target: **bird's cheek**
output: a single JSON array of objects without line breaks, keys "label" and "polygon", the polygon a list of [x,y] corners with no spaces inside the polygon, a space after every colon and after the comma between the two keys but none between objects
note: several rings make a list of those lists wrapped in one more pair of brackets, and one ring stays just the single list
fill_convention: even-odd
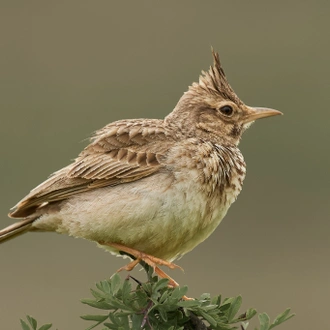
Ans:
[{"label": "bird's cheek", "polygon": [[242,133],[242,129],[243,129],[242,125],[236,124],[232,125],[230,125],[230,128],[229,135],[235,138],[240,136]]},{"label": "bird's cheek", "polygon": [[250,127],[254,122],[253,120],[252,122],[244,123],[243,126],[243,131],[244,131]]},{"label": "bird's cheek", "polygon": [[200,122],[196,123],[196,128],[199,130],[206,131],[208,132],[210,127],[209,126],[207,123],[203,122]]},{"label": "bird's cheek", "polygon": [[208,120],[197,123],[196,127],[206,132],[217,134],[221,129],[219,123],[216,118],[208,118]]}]

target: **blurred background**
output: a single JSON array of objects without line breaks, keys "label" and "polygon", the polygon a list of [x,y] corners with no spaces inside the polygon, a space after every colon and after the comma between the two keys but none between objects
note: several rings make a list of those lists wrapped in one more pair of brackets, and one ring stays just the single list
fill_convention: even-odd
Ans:
[{"label": "blurred background", "polygon": [[[68,164],[87,143],[86,139],[95,130],[114,120],[145,117],[162,118],[170,112],[184,91],[211,63],[211,44],[219,53],[229,81],[239,96],[249,105],[273,107],[282,111],[286,116],[259,121],[244,135],[241,148],[248,166],[246,179],[242,193],[222,223],[210,238],[179,261],[185,272],[175,271],[171,273],[179,283],[190,286],[189,296],[198,296],[205,292],[227,296],[243,295],[244,308],[255,307],[260,312],[266,311],[273,318],[289,306],[298,315],[278,329],[328,329],[328,301],[330,292],[329,237],[329,169],[330,163],[329,142],[329,72],[330,1],[290,2],[169,1],[157,4],[150,1],[20,1],[2,0],[0,6],[0,146],[1,197],[0,202],[1,228],[13,222],[6,215],[10,208],[50,174]],[[90,297],[89,289],[98,281],[108,278],[126,262],[96,248],[94,243],[54,234],[28,234],[0,246],[0,305],[1,329],[20,329],[19,320],[29,314],[44,322],[52,322],[57,329],[84,329],[89,324],[78,317],[94,311],[80,303],[79,299]],[[144,281],[145,274],[136,271],[134,275]]]}]

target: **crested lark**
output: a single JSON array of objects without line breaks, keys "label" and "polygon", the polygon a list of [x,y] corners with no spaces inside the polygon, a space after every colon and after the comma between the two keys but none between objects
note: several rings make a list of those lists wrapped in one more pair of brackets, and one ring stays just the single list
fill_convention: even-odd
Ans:
[{"label": "crested lark", "polygon": [[14,207],[9,216],[24,219],[0,231],[0,243],[28,231],[52,231],[97,242],[101,246],[115,253],[123,252],[137,258],[123,268],[129,270],[142,260],[153,267],[159,276],[168,277],[157,265],[166,265],[171,268],[178,267],[171,262],[191,250],[209,236],[219,224],[242,189],[246,166],[242,155],[237,146],[243,133],[255,119],[282,114],[274,109],[248,107],[242,102],[228,84],[217,53],[212,51],[214,63],[208,72],[203,72],[198,83],[193,83],[181,98],[175,108],[164,120],[150,119],[122,120],[109,124],[95,133],[90,143],[70,165],[56,172],[47,180],[34,189]]}]

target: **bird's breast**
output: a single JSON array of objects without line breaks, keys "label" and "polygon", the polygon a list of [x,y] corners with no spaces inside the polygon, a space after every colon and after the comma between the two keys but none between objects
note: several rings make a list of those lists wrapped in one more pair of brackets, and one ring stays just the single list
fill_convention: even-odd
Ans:
[{"label": "bird's breast", "polygon": [[180,238],[181,242],[180,249],[182,254],[186,253],[203,241],[214,231],[226,214],[230,206],[236,199],[242,188],[243,182],[245,175],[245,163],[242,155],[237,147],[222,146],[204,142],[202,143],[192,143],[180,149],[180,156],[174,153],[176,161],[171,170],[175,178],[172,187],[175,197],[176,203],[179,207],[176,210],[177,220],[176,225],[179,232],[186,233]]},{"label": "bird's breast", "polygon": [[240,151],[236,146],[224,146],[195,139],[191,139],[185,146],[181,146],[177,149],[173,149],[169,158],[167,161],[170,166],[170,170],[173,171],[177,183],[192,181],[196,183],[194,191],[202,191],[207,197],[207,201],[217,200],[214,202],[223,205],[231,204],[237,197],[241,190],[246,171],[246,166],[243,156]]}]

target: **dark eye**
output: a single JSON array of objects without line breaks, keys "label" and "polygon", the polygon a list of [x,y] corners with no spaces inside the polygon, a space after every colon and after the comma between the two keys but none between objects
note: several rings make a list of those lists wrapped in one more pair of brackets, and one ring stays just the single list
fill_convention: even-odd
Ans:
[{"label": "dark eye", "polygon": [[233,113],[233,108],[231,106],[227,105],[226,105],[222,107],[221,106],[220,111],[221,113],[227,116],[231,116]]}]

